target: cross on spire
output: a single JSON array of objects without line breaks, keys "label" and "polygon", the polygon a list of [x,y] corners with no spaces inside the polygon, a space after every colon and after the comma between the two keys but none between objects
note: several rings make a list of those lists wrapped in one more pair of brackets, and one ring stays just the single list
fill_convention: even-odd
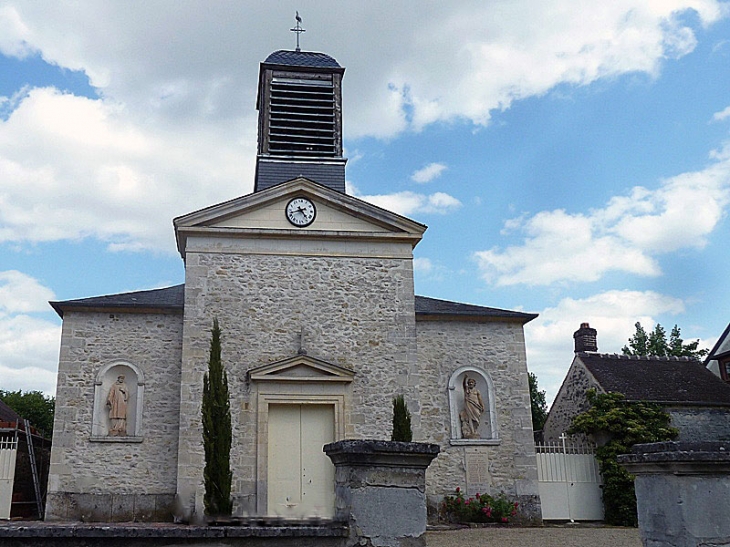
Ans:
[{"label": "cross on spire", "polygon": [[295,19],[297,25],[289,30],[296,33],[296,51],[300,53],[300,34],[307,31],[301,27],[302,19],[299,15],[298,11],[296,11]]}]

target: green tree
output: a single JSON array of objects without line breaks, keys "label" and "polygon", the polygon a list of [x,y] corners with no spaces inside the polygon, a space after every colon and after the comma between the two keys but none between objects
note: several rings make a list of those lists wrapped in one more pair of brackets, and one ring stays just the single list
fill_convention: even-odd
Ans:
[{"label": "green tree", "polygon": [[528,375],[533,429],[536,431],[542,430],[547,417],[546,391],[538,389],[538,380],[535,374],[530,372]]},{"label": "green tree", "polygon": [[621,352],[625,355],[646,356],[669,356],[702,358],[708,354],[708,349],[698,349],[699,340],[685,343],[681,336],[680,328],[676,325],[672,328],[668,339],[665,330],[660,324],[656,325],[653,331],[647,333],[639,321],[635,325],[635,333],[628,341],[628,345],[623,347]]},{"label": "green tree", "polygon": [[230,467],[230,454],[232,435],[230,405],[227,375],[221,360],[221,332],[217,318],[213,324],[208,367],[208,372],[204,375],[202,407],[203,439],[205,456],[204,479],[205,488],[204,503],[206,515],[225,516],[232,514],[231,490],[232,474]]},{"label": "green tree", "polygon": [[393,441],[412,442],[411,415],[408,409],[403,395],[399,395],[393,399],[393,429],[391,439]]},{"label": "green tree", "polygon": [[606,524],[625,526],[637,526],[636,498],[634,487],[634,477],[617,462],[617,455],[629,453],[633,444],[667,441],[676,438],[678,431],[670,426],[670,417],[659,405],[639,402],[628,403],[621,393],[598,394],[594,388],[587,391],[588,402],[592,405],[590,409],[574,418],[572,426],[568,432],[572,434],[600,435],[609,439],[604,445],[597,448],[596,453],[603,478],[603,498]]},{"label": "green tree", "polygon": [[0,390],[0,399],[23,418],[28,420],[37,429],[43,432],[44,435],[50,437],[52,434],[55,409],[55,398],[45,396],[41,391],[10,391]]}]

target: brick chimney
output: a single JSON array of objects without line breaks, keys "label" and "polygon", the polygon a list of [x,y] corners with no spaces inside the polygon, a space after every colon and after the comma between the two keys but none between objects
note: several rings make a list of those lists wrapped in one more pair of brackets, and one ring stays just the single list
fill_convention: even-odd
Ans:
[{"label": "brick chimney", "polygon": [[597,343],[597,330],[590,327],[588,323],[581,323],[580,328],[574,333],[575,347],[575,353],[582,352],[598,352]]}]

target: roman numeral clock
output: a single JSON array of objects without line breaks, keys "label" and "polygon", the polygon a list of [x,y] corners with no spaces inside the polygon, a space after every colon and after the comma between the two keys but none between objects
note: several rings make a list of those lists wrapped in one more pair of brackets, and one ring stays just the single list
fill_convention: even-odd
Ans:
[{"label": "roman numeral clock", "polygon": [[287,220],[293,225],[297,227],[305,227],[310,225],[315,220],[316,214],[316,208],[313,202],[306,198],[302,197],[291,199],[286,207],[285,212]]}]

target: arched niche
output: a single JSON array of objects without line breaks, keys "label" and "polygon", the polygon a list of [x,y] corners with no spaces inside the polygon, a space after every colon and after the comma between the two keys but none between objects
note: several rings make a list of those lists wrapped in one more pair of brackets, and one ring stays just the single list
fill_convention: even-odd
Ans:
[{"label": "arched niche", "polygon": [[[448,392],[451,422],[451,444],[465,444],[469,445],[492,444],[499,444],[499,436],[495,400],[494,384],[489,374],[482,369],[472,366],[463,366],[454,371],[450,377],[448,385]],[[465,438],[462,429],[462,420],[460,414],[465,407],[464,382],[466,378],[475,380],[475,389],[479,391],[484,405],[484,411],[481,416],[476,438]]]},{"label": "arched niche", "polygon": [[[115,361],[102,367],[97,374],[94,387],[94,403],[92,427],[92,440],[114,442],[131,442],[140,441],[142,436],[141,425],[144,391],[144,375],[142,370],[134,364],[124,361]],[[126,435],[114,435],[111,431],[111,420],[107,403],[110,391],[121,375],[124,381],[128,395],[126,406]]]}]

